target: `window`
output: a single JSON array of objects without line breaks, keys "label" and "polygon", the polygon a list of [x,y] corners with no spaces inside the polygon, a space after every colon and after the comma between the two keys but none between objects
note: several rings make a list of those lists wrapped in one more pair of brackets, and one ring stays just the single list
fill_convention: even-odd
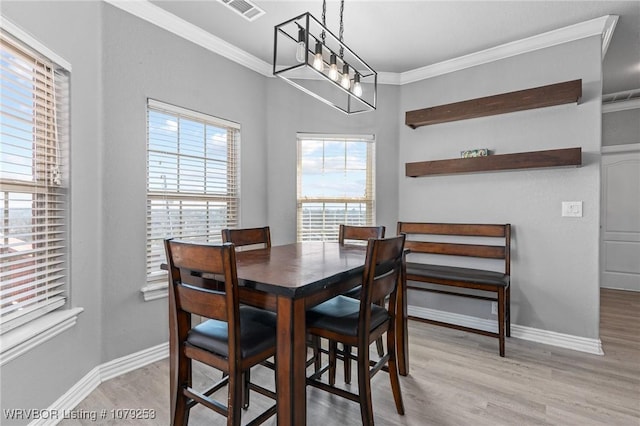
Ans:
[{"label": "window", "polygon": [[375,225],[375,173],[374,136],[341,136],[310,134],[298,134],[297,221],[297,241],[337,241],[339,224],[360,225]]},{"label": "window", "polygon": [[240,128],[238,124],[153,100],[148,100],[147,171],[147,234],[146,263],[148,284],[166,280],[166,274],[160,270],[161,263],[165,262],[164,239],[168,237],[206,242],[221,242],[221,229],[238,227],[239,193],[239,146]]},{"label": "window", "polygon": [[68,267],[67,258],[68,236],[68,125],[69,75],[62,66],[3,32],[1,36],[0,65],[1,70],[0,121],[0,223],[0,335],[65,305],[68,292]]}]

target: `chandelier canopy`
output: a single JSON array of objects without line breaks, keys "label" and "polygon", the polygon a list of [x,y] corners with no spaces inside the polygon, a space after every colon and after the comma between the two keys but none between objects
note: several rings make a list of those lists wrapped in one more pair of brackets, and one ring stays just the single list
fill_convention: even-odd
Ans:
[{"label": "chandelier canopy", "polygon": [[377,73],[349,48],[343,43],[342,36],[344,27],[343,20],[344,0],[341,0],[339,38],[326,28],[326,0],[323,1],[322,23],[308,12],[275,26],[273,74],[283,79],[294,86],[323,102],[347,114],[366,112],[376,109],[377,87]]}]

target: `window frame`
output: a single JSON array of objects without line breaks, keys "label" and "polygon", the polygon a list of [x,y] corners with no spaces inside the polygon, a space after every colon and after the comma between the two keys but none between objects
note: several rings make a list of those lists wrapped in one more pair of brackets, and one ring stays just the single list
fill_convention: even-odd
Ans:
[{"label": "window frame", "polygon": [[[54,131],[57,135],[54,148],[58,155],[53,169],[44,172],[51,181],[47,186],[56,186],[54,192],[63,199],[63,216],[46,214],[43,218],[51,218],[62,230],[62,246],[59,250],[63,259],[61,273],[63,282],[56,284],[62,291],[58,296],[49,298],[43,306],[25,309],[25,313],[8,322],[2,321],[3,331],[0,335],[0,366],[5,364],[47,341],[75,325],[79,314],[84,310],[79,307],[71,307],[71,267],[69,258],[71,237],[70,182],[70,117],[71,100],[70,91],[72,67],[70,63],[7,19],[3,18],[2,38],[11,50],[15,49],[35,67],[38,62],[44,65],[44,70],[50,69],[52,81],[51,97],[46,97],[55,105],[54,120]],[[51,192],[34,182],[6,177],[1,179],[3,193],[43,194]],[[32,134],[34,146],[32,152],[42,143],[35,136],[40,125],[34,123]],[[43,167],[34,162],[32,173],[42,173]],[[46,274],[50,273],[51,262],[45,262]],[[3,208],[10,209],[6,203],[8,199],[5,195]],[[32,228],[42,225],[32,220]],[[34,118],[40,114],[34,110]],[[51,149],[46,141],[43,145]]]},{"label": "window frame", "polygon": [[[324,222],[325,218],[326,207],[323,205],[323,224],[319,241],[338,241],[339,223],[366,226],[373,226],[376,222],[376,176],[375,167],[376,163],[375,150],[375,135],[369,134],[335,134],[313,133],[297,133],[297,176],[296,219],[297,223],[296,238],[297,242],[315,240],[319,238],[310,238],[305,233],[303,222],[304,206],[310,204],[345,204],[345,207],[350,204],[365,205],[364,220],[360,220],[355,223],[348,221],[346,208],[344,220],[335,222],[335,221]],[[322,142],[366,143],[367,150],[366,154],[365,193],[363,197],[333,196],[309,196],[302,193],[303,161],[303,149],[302,145],[305,141]],[[348,154],[345,152],[345,162],[344,173],[351,169],[347,168]],[[344,145],[346,151],[348,145]]]},{"label": "window frame", "polygon": [[[147,235],[145,245],[146,284],[141,290],[146,301],[167,297],[167,272],[159,269],[160,263],[164,262],[164,248],[159,248],[164,239],[170,237],[217,243],[221,242],[221,229],[239,226],[240,214],[240,162],[241,128],[240,124],[217,117],[149,98],[146,105],[147,117],[146,156],[147,160],[146,177],[147,181],[146,202],[146,219]],[[172,213],[181,212],[177,215],[182,219],[189,206],[198,211],[199,202],[202,209],[207,212],[205,222],[206,232],[201,232],[197,235],[188,233],[186,222],[181,223],[184,227],[172,225],[172,233],[161,232],[161,236],[154,236],[153,207],[165,202],[167,210],[173,201],[180,204]],[[158,113],[176,120],[176,130],[173,134],[176,138],[176,152],[162,151],[151,147],[151,132],[159,130],[150,121],[152,113]],[[214,159],[226,171],[226,177],[221,181],[223,172],[208,173],[205,168],[214,160],[213,154],[207,154],[208,136],[205,130],[209,128],[226,130],[226,162]],[[191,163],[191,172],[202,171],[203,182],[209,182],[212,175],[221,178],[216,182],[225,182],[218,185],[218,189],[224,185],[226,189],[217,191],[204,188],[201,190],[189,189],[179,183],[180,177],[187,166],[181,169],[181,160],[187,158]],[[201,157],[181,151],[181,124],[186,121],[191,125],[203,125],[202,153]],[[171,176],[176,176],[175,183],[167,185],[164,190],[154,189],[151,181],[157,173],[152,168],[160,168],[159,164],[151,165],[153,155],[175,160],[175,174],[167,172],[168,178],[171,182]],[[216,222],[213,218],[220,209],[226,211],[225,220]],[[172,214],[168,212],[167,217],[169,222]],[[163,261],[158,261],[158,256],[162,257]],[[175,185],[175,190],[168,188]]]}]

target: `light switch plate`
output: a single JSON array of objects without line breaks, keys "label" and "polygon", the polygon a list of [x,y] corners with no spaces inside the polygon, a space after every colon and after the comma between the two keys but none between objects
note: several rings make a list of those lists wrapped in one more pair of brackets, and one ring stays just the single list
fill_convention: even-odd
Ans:
[{"label": "light switch plate", "polygon": [[562,201],[562,217],[583,217],[582,210],[582,201]]}]

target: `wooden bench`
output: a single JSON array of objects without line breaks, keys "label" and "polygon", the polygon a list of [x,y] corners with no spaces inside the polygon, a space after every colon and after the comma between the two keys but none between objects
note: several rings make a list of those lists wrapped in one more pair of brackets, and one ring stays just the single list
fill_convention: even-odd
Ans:
[{"label": "wooden bench", "polygon": [[[406,267],[407,289],[432,292],[473,298],[497,302],[498,326],[498,333],[439,321],[420,318],[412,316],[410,318],[434,324],[498,338],[500,356],[505,357],[505,336],[510,337],[510,251],[511,229],[510,224],[473,224],[398,222],[398,234],[405,233],[407,237],[405,246],[412,255],[418,253],[429,255],[429,263],[407,262]],[[445,259],[441,256],[450,256],[465,258],[498,259],[504,260],[504,272],[431,263],[432,258]],[[412,285],[411,281],[435,284],[449,287],[445,289]],[[493,292],[496,296],[473,294],[459,288]],[[486,245],[495,240],[499,241],[501,245]]]}]

